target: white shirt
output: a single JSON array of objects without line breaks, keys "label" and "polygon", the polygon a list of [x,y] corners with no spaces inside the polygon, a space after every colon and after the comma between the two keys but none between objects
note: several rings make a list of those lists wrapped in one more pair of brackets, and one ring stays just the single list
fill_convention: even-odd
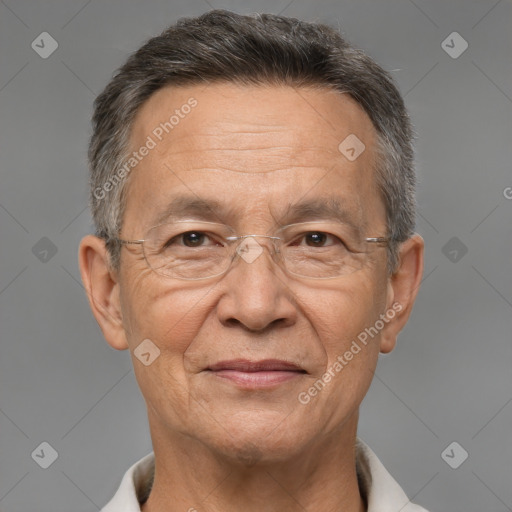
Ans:
[{"label": "white shirt", "polygon": [[[367,512],[428,512],[423,508],[411,503],[402,489],[385,468],[378,458],[365,443],[358,439],[356,446],[356,464],[361,493],[365,497],[368,504]],[[154,470],[154,453],[151,452],[129,468],[125,474],[118,490],[110,502],[100,512],[140,512],[140,501],[145,500],[149,494],[153,480]]]}]

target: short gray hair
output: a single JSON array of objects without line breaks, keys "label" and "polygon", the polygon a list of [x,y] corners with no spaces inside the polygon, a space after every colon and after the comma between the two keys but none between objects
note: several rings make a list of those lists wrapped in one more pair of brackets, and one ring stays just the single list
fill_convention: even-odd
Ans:
[{"label": "short gray hair", "polygon": [[310,23],[287,17],[269,14],[242,15],[223,10],[212,10],[198,17],[181,19],[160,35],[149,40],[125,62],[94,102],[93,129],[89,147],[91,208],[97,236],[106,240],[112,266],[118,267],[120,246],[114,242],[120,231],[124,213],[127,182],[125,161],[128,155],[130,134],[134,118],[143,103],[156,91],[168,85],[182,86],[216,82],[230,82],[246,85],[257,84],[324,87],[348,94],[365,109],[377,132],[377,148],[376,181],[386,209],[388,235],[391,240],[388,249],[388,270],[391,274],[398,268],[398,246],[414,233],[416,204],[415,199],[416,178],[414,169],[413,132],[403,100],[390,75],[362,51],[354,48],[334,29],[324,24]]}]

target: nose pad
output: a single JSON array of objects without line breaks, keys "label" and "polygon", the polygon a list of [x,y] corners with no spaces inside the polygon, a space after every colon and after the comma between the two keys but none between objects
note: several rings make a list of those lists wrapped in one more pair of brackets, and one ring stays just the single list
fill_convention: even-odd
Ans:
[{"label": "nose pad", "polygon": [[269,251],[272,260],[278,263],[279,259],[277,256],[281,255],[277,240],[273,237],[262,235],[245,235],[240,243],[237,247],[235,253],[243,259],[247,263],[252,263],[258,259],[264,251],[265,245],[260,244],[255,238],[267,238],[269,242],[266,246]]},{"label": "nose pad", "polygon": [[236,253],[247,263],[253,263],[263,252],[264,248],[256,241],[254,237],[248,237],[243,239],[236,249]]}]

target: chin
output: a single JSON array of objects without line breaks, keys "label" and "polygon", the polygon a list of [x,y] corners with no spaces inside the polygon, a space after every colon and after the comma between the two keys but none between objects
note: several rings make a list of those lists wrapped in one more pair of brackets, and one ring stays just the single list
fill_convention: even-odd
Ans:
[{"label": "chin", "polygon": [[252,440],[245,438],[227,439],[221,441],[212,447],[219,457],[230,460],[231,463],[237,464],[246,468],[269,465],[287,461],[297,453],[297,446],[292,443],[281,444],[269,443],[264,441]]},{"label": "chin", "polygon": [[[249,466],[282,462],[291,458],[303,449],[308,443],[310,436],[314,437],[314,433],[306,430],[302,424],[302,428],[295,424],[290,424],[290,418],[284,413],[278,414],[274,411],[259,411],[234,414],[227,420],[210,427],[207,438],[202,441],[221,457],[226,457],[245,466]],[[310,428],[313,423],[309,422]]]}]

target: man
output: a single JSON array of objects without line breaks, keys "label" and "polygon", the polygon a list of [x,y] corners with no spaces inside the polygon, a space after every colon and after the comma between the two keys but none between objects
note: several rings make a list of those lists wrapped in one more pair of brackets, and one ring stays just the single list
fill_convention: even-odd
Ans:
[{"label": "man", "polygon": [[182,20],[146,44],[130,58],[96,101],[90,152],[93,215],[98,233],[84,238],[80,248],[81,272],[92,310],[110,346],[131,351],[135,374],[146,403],[154,452],[131,467],[104,512],[247,511],[417,512],[425,509],[413,505],[368,447],[356,437],[359,406],[369,387],[379,354],[391,351],[410,314],[420,283],[423,267],[423,240],[414,231],[414,177],[411,130],[402,99],[388,75],[367,56],[351,47],[331,28],[273,15],[244,16],[224,11],[213,11],[197,18]]}]

